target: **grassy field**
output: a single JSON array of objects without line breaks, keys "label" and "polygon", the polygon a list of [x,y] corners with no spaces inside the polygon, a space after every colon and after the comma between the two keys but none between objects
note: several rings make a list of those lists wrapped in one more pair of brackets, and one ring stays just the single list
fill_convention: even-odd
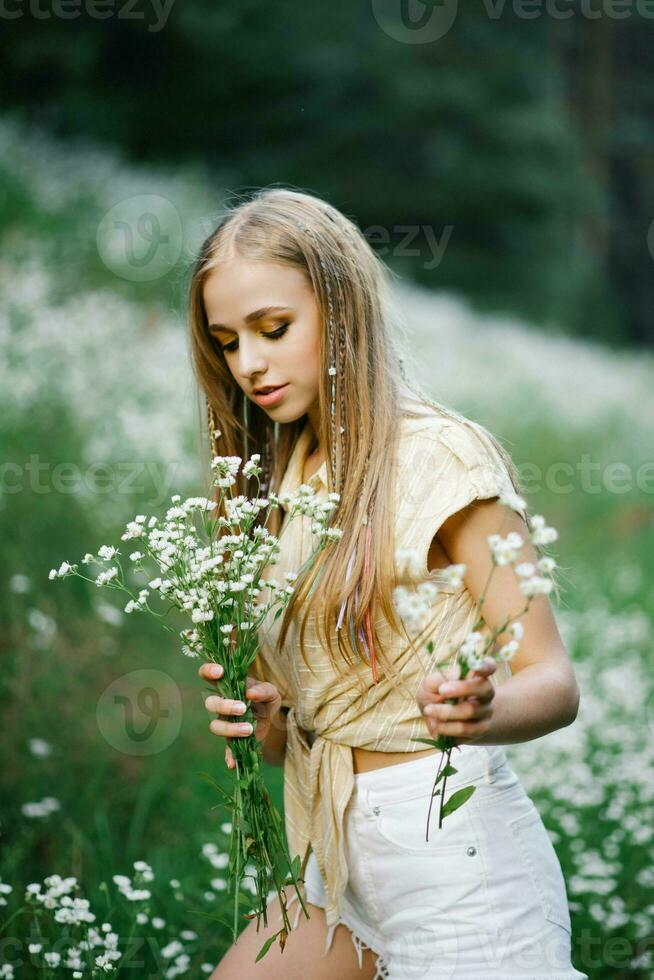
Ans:
[{"label": "grassy field", "polygon": [[[5,977],[74,976],[68,927],[23,911],[25,888],[51,875],[76,877],[95,917],[94,950],[81,952],[82,960],[104,953],[111,964],[113,935],[135,938],[120,975],[164,977],[208,973],[230,942],[226,928],[210,917],[225,915],[225,811],[199,772],[211,772],[229,787],[221,741],[210,735],[196,663],[181,656],[177,640],[146,619],[122,614],[122,604],[76,580],[48,582],[49,569],[117,539],[135,513],[160,513],[173,493],[206,493],[207,470],[186,336],[184,294],[189,262],[220,204],[223,193],[201,172],[172,173],[139,170],[94,147],[60,145],[5,121],[0,122],[0,290],[0,438],[3,468],[0,525],[4,559],[0,568],[3,744],[0,961]],[[566,872],[573,921],[574,963],[592,978],[644,980],[653,975],[654,874],[651,862],[654,785],[654,676],[652,646],[654,524],[652,447],[654,368],[651,358],[610,350],[514,321],[479,317],[456,297],[430,293],[397,281],[397,301],[405,322],[407,364],[432,394],[486,424],[501,437],[521,470],[528,505],[560,530],[555,553],[562,569],[563,596],[556,613],[583,688],[579,717],[573,726],[526,744],[506,747],[510,759],[539,808]],[[106,224],[131,208],[149,208],[169,238],[164,264],[153,270],[122,260]],[[124,738],[113,698],[137,690],[151,694],[122,725],[151,736]],[[112,876],[125,875],[152,898],[134,902]],[[271,787],[281,807],[281,769],[268,769]]]}]

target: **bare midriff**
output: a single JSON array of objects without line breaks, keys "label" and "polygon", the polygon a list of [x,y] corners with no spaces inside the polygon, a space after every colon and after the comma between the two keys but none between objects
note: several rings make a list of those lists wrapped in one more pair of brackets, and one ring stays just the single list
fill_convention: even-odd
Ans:
[{"label": "bare midriff", "polygon": [[438,754],[438,750],[431,748],[414,752],[401,752],[389,753],[362,749],[358,747],[352,747],[353,759],[353,769],[355,773],[364,772],[388,766],[396,765],[416,759],[431,754]]}]

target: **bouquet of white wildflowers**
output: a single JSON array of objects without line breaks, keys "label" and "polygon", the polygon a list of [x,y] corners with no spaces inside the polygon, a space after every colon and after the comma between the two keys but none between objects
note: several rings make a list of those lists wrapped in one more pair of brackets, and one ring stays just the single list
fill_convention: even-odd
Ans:
[{"label": "bouquet of white wildflowers", "polygon": [[[149,586],[133,592],[120,560],[121,552],[112,546],[102,546],[96,556],[87,553],[80,563],[106,566],[94,577],[88,577],[67,561],[49,573],[51,579],[75,575],[97,585],[125,592],[129,597],[124,612],[146,611],[162,620],[173,607],[189,615],[193,625],[181,631],[182,651],[187,656],[222,665],[220,692],[224,698],[245,701],[247,676],[259,649],[258,629],[273,609],[277,620],[295,589],[290,582],[311,566],[322,549],[342,535],[341,529],[328,527],[329,518],[340,497],[332,492],[324,503],[316,500],[313,488],[303,483],[293,495],[248,498],[231,493],[242,458],[217,456],[212,459],[213,485],[219,490],[217,502],[204,497],[181,498],[175,494],[163,520],[138,514],[120,538],[128,544],[132,573],[146,573]],[[283,927],[264,944],[256,959],[263,957],[277,936],[282,950],[289,931],[285,887],[293,885],[308,918],[308,913],[298,887],[300,856],[290,857],[281,820],[263,780],[261,744],[254,737],[234,739],[231,748],[235,764],[234,793],[230,796],[209,774],[201,773],[224,795],[231,817],[229,878],[233,891],[233,941],[237,940],[241,881],[253,867],[255,909],[245,917],[263,916],[267,926],[267,902],[271,884],[279,897],[283,915]],[[301,570],[286,573],[284,586],[261,575],[267,566],[276,564],[280,541],[265,528],[270,511],[281,503],[286,507],[290,521],[300,514],[308,516],[317,542]],[[257,480],[257,495],[260,488],[259,454],[253,455],[243,467],[243,477]],[[162,614],[149,606],[153,596],[168,607]],[[250,705],[242,720],[255,722]],[[265,510],[263,525],[253,526],[259,514]],[[269,590],[266,602],[258,601],[263,588]],[[211,511],[224,512],[227,516],[208,516]]]},{"label": "bouquet of white wildflowers", "polygon": [[[454,668],[459,667],[458,680],[462,679],[490,658],[498,662],[509,662],[517,653],[523,634],[523,625],[517,620],[527,612],[534,597],[549,594],[555,585],[549,576],[556,566],[555,559],[542,553],[542,547],[559,538],[556,529],[547,525],[543,514],[528,517],[529,537],[539,556],[536,563],[520,561],[520,553],[525,543],[523,536],[512,530],[505,538],[498,533],[487,538],[493,564],[478,604],[481,611],[491,577],[498,566],[510,566],[519,580],[519,589],[526,599],[525,606],[495,628],[481,633],[484,622],[481,613],[472,630],[445,661]],[[446,779],[458,771],[451,763],[452,750],[459,747],[454,736],[440,735],[436,738],[412,738],[442,751],[432,791],[427,819],[426,838],[428,842],[429,823],[434,797],[440,796],[438,828],[442,827],[443,820],[466,802],[475,791],[475,786],[460,787],[445,801]],[[398,586],[393,593],[394,606],[411,634],[419,635],[429,622],[430,608],[439,591],[436,582],[427,581],[419,584],[416,591],[410,592],[405,586]],[[465,564],[453,564],[442,570],[444,581],[459,588],[466,570]],[[524,498],[512,492],[499,497],[500,503],[513,509],[527,510]],[[411,549],[398,549],[398,561],[413,561],[415,556]],[[498,636],[507,633],[512,637],[507,643],[497,646]],[[435,647],[431,640],[425,646],[431,656]],[[458,698],[448,698],[445,703],[457,704]]]}]

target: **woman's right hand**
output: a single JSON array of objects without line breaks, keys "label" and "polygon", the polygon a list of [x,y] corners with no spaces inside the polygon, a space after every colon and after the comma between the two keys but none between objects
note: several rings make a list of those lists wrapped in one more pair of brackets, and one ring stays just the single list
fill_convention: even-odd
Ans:
[{"label": "woman's right hand", "polygon": [[[281,708],[281,696],[275,685],[269,682],[261,681],[254,677],[248,676],[246,680],[247,700],[251,702],[252,712],[255,717],[254,734],[258,741],[263,741],[267,736],[274,718]],[[226,738],[227,742],[225,757],[228,768],[234,768],[235,764],[229,744],[232,737],[249,737],[252,732],[241,729],[239,721],[232,722],[214,718],[210,723],[209,728],[212,733]],[[246,707],[239,711],[236,707],[238,702],[216,695],[208,695],[205,701],[205,706],[210,713],[215,714],[240,716],[245,713]],[[199,667],[198,674],[209,683],[216,685],[223,675],[223,668],[218,664],[208,662]]]}]

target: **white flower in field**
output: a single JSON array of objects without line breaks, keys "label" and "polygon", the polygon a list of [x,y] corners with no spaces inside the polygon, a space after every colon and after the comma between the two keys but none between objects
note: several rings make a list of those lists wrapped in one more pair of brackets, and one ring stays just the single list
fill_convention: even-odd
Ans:
[{"label": "white flower in field", "polygon": [[220,828],[222,832],[226,833],[231,833],[232,827],[232,826],[231,822],[226,822],[222,824]]},{"label": "white flower in field", "polygon": [[545,516],[539,514],[532,515],[529,521],[531,541],[536,545],[546,545],[558,539],[558,533],[555,528],[546,525]]},{"label": "white flower in field", "polygon": [[94,962],[96,966],[108,973],[113,971],[113,957],[107,952],[96,956]]},{"label": "white flower in field", "polygon": [[86,553],[82,559],[80,560],[84,564],[89,564],[95,561],[95,556],[90,553]]},{"label": "white flower in field", "polygon": [[122,612],[112,605],[106,602],[98,601],[95,605],[95,609],[98,615],[102,620],[111,625],[118,626],[122,624],[123,618]]},{"label": "white flower in field", "polygon": [[228,854],[224,853],[213,852],[207,856],[212,866],[217,869],[223,869],[227,867],[229,862]]},{"label": "white flower in field", "polygon": [[98,554],[101,558],[105,560],[109,560],[115,556],[118,552],[114,546],[102,545],[98,550]]},{"label": "white flower in field", "polygon": [[112,877],[113,882],[121,889],[131,887],[131,879],[127,876],[118,874],[114,874]]},{"label": "white flower in field", "polygon": [[56,621],[37,608],[31,608],[27,610],[26,617],[28,623],[36,634],[33,640],[34,645],[44,650],[48,646],[57,629]]},{"label": "white flower in field", "polygon": [[146,889],[131,889],[130,891],[125,893],[125,897],[129,900],[134,901],[144,901],[151,898],[151,894],[150,890]]},{"label": "white flower in field", "polygon": [[552,557],[548,556],[544,556],[537,561],[537,566],[540,571],[545,574],[550,574],[556,567],[557,563]]},{"label": "white flower in field", "polygon": [[164,919],[160,917],[153,917],[151,921],[152,926],[156,929],[163,929],[166,923]]},{"label": "white flower in field", "polygon": [[9,894],[13,891],[13,887],[9,884],[5,883],[0,879],[0,906],[5,906],[8,904],[4,896]]},{"label": "white flower in field", "polygon": [[118,576],[118,568],[114,566],[114,567],[100,573],[94,583],[99,587],[106,584]]},{"label": "white flower in field", "polygon": [[136,918],[137,924],[144,925],[149,921],[149,917],[146,913],[142,912],[137,912]]},{"label": "white flower in field", "polygon": [[72,565],[64,560],[58,569],[51,569],[49,573],[49,579],[53,579],[57,577],[62,578],[66,576],[68,572],[77,568],[77,565]]},{"label": "white flower in field", "polygon": [[177,940],[173,940],[165,946],[161,948],[161,955],[166,959],[171,959],[178,954],[183,951],[183,944]]},{"label": "white flower in field", "polygon": [[498,534],[489,535],[487,539],[493,558],[495,565],[504,566],[517,560],[519,551],[524,544],[523,538],[516,532],[510,532],[505,539]]},{"label": "white flower in field", "polygon": [[498,655],[500,660],[508,662],[515,656],[519,648],[518,640],[514,639],[499,648]]},{"label": "white flower in field", "polygon": [[121,535],[121,540],[129,540],[145,536],[146,532],[142,525],[140,523],[132,522],[128,522],[125,533]]},{"label": "white flower in field", "polygon": [[30,580],[25,574],[15,573],[9,578],[9,589],[15,593],[25,593],[29,591],[30,587]]},{"label": "white flower in field", "polygon": [[61,808],[59,801],[52,797],[45,797],[40,801],[27,803],[22,805],[21,810],[24,815],[31,818],[45,818],[51,813]]},{"label": "white flower in field", "polygon": [[538,595],[547,595],[552,591],[553,585],[552,580],[537,575],[523,581],[519,585],[520,591],[527,597]]},{"label": "white flower in field", "polygon": [[213,878],[210,882],[212,888],[216,891],[226,890],[227,884],[225,880],[218,878]]},{"label": "white flower in field", "polygon": [[209,974],[213,972],[214,968],[213,964],[207,963],[202,963],[200,967],[200,968],[203,973]]},{"label": "white flower in field", "polygon": [[14,969],[12,965],[8,963],[0,965],[0,978],[3,978],[3,980],[14,980]]},{"label": "white flower in field", "polygon": [[155,590],[159,589],[162,583],[161,577],[157,577],[148,583],[149,588]]},{"label": "white flower in field", "polygon": [[55,911],[54,918],[58,923],[76,925],[86,922],[91,922],[95,921],[95,916],[90,910],[90,903],[87,899],[79,898],[72,898],[69,896],[63,896],[61,900],[61,907]]},{"label": "white flower in field", "polygon": [[56,951],[49,951],[44,953],[44,959],[48,965],[54,968],[60,965],[61,958],[61,954]]},{"label": "white flower in field", "polygon": [[483,645],[484,641],[483,634],[478,631],[472,631],[463,640],[460,647],[461,655],[468,660],[477,657]]},{"label": "white flower in field", "polygon": [[441,570],[443,580],[448,584],[458,589],[463,585],[463,577],[465,574],[467,566],[463,563],[458,564],[453,564]]},{"label": "white flower in field", "polygon": [[193,609],[191,616],[193,622],[200,622],[209,621],[213,620],[214,616],[214,612],[210,608],[209,610]]},{"label": "white flower in field", "polygon": [[507,491],[499,497],[499,502],[513,509],[513,510],[522,511],[526,510],[527,504],[523,498],[514,491]]},{"label": "white flower in field", "polygon": [[139,873],[143,881],[150,881],[154,880],[154,875],[151,866],[143,860],[138,860],[133,863],[134,869]]},{"label": "white flower in field", "polygon": [[209,902],[214,901],[215,901],[216,897],[215,893],[211,891],[208,890],[203,893],[204,900]]},{"label": "white flower in field", "polygon": [[179,880],[175,879],[171,879],[169,883],[171,887],[176,889],[181,887],[181,884]]},{"label": "white flower in field", "polygon": [[413,548],[396,548],[395,553],[395,562],[399,574],[410,576],[417,573],[418,557],[418,552]]},{"label": "white flower in field", "polygon": [[135,611],[141,611],[143,607],[136,601],[131,598],[124,607],[124,611],[126,614],[130,614]]},{"label": "white flower in field", "polygon": [[42,943],[28,943],[28,949],[29,953],[34,954],[39,953],[42,949]]},{"label": "white flower in field", "polygon": [[517,575],[522,578],[528,578],[534,575],[536,571],[536,567],[533,563],[527,562],[522,562],[515,566],[514,570]]},{"label": "white flower in field", "polygon": [[231,635],[235,627],[233,624],[225,624],[220,627],[220,632],[226,635]]},{"label": "white flower in field", "polygon": [[431,581],[424,581],[418,584],[417,589],[418,594],[428,602],[434,601],[440,592],[436,583]]},{"label": "white flower in field", "polygon": [[28,743],[29,749],[32,755],[38,758],[46,758],[52,753],[52,747],[45,739],[39,738],[29,738]]},{"label": "white flower in field", "polygon": [[198,934],[191,930],[183,930],[180,934],[181,939],[185,941],[192,941],[198,938]]},{"label": "white flower in field", "polygon": [[523,638],[524,634],[524,627],[522,623],[516,621],[511,623],[508,628],[512,635],[515,640],[519,641]]}]

